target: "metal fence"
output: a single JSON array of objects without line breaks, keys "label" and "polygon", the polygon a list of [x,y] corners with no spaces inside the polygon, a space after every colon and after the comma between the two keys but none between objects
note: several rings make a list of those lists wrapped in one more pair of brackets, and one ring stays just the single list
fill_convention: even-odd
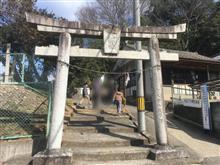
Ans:
[{"label": "metal fence", "polygon": [[[200,87],[194,88],[190,87],[190,85],[188,84],[174,84],[172,87],[172,98],[175,99],[179,100],[184,99],[188,99],[197,100],[201,99],[201,92]],[[220,92],[214,88],[209,87],[208,90],[209,88],[209,99],[212,100],[220,100]],[[218,87],[218,84],[217,85]]]},{"label": "metal fence", "polygon": [[42,136],[48,136],[49,132],[50,125],[52,100],[53,86],[53,82],[32,82],[28,83],[26,82],[24,83],[1,83],[0,86],[0,139],[9,139],[25,137]]}]

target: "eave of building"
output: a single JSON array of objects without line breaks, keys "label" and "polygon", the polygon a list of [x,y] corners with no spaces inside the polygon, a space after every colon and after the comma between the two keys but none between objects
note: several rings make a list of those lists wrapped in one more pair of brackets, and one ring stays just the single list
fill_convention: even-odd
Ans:
[{"label": "eave of building", "polygon": [[[201,55],[196,52],[191,52],[175,50],[165,49],[160,49],[172,53],[178,53],[179,55],[179,61],[175,62],[166,61],[162,61],[162,65],[166,66],[170,66],[170,65],[181,68],[182,67],[183,69],[186,65],[190,67],[191,68],[198,68],[203,69],[210,65],[212,65],[212,67],[210,67],[210,70],[216,70],[220,69],[220,61],[216,59],[211,58],[206,56]],[[113,69],[115,71],[121,67],[122,67],[132,61],[134,60],[128,60],[126,61],[122,60],[118,60]],[[132,45],[126,45],[125,50],[133,50],[136,48]],[[142,50],[143,49],[147,50],[148,48],[146,46],[142,46]],[[184,63],[183,67],[179,64],[183,64]],[[196,64],[196,66],[194,65],[191,64]]]},{"label": "eave of building", "polygon": [[191,85],[192,88],[196,89],[200,89],[201,85],[207,85],[210,91],[212,90],[215,91],[220,91],[220,84],[219,86],[220,82],[220,79],[218,79],[214,80],[208,81],[204,83],[199,83]]}]

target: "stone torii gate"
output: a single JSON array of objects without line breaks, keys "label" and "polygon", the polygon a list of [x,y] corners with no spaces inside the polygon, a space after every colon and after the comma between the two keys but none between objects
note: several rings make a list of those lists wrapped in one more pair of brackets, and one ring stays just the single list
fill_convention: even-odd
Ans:
[{"label": "stone torii gate", "polygon": [[[43,56],[58,56],[56,80],[55,83],[53,108],[51,130],[48,141],[48,150],[59,149],[61,148],[62,135],[63,129],[63,122],[66,98],[69,58],[70,56],[77,57],[111,58],[114,59],[134,59],[150,60],[152,69],[153,93],[153,104],[155,125],[157,144],[163,146],[167,145],[168,141],[167,139],[166,122],[163,94],[161,70],[161,65],[160,60],[173,61],[178,61],[178,54],[165,52],[159,50],[159,43],[158,39],[177,39],[177,33],[185,32],[186,24],[182,24],[166,27],[145,27],[141,26],[127,27],[121,29],[117,27],[106,25],[100,25],[77,22],[71,22],[63,20],[58,20],[30,13],[26,13],[26,20],[31,23],[36,24],[39,31],[60,33],[59,43],[59,47],[55,46],[43,47],[35,47],[35,54]],[[100,49],[94,49],[80,48],[76,46],[71,47],[71,34],[78,37],[93,38],[104,38],[104,50]],[[120,38],[128,40],[143,40],[150,39],[148,51],[129,51],[119,50]],[[139,98],[138,105],[139,109],[144,111],[144,101]]]}]

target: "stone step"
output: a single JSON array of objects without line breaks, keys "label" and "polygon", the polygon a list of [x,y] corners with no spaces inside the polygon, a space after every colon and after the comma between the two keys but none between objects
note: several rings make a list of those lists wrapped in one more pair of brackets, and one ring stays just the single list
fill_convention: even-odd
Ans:
[{"label": "stone step", "polygon": [[97,116],[99,115],[95,116],[90,116],[84,115],[86,116],[79,115],[75,115],[69,119],[69,123],[72,124],[70,123],[74,124],[74,122],[78,122],[85,121],[90,122],[88,121],[93,122],[99,122],[110,121],[114,122],[112,121],[117,121],[119,123],[124,122],[122,123],[127,122],[125,123],[129,122],[133,122],[132,121],[128,119],[131,117],[127,116],[123,115],[124,116],[115,116],[103,115]]},{"label": "stone step", "polygon": [[121,146],[130,146],[130,145],[134,146],[138,146],[146,144],[148,144],[148,142],[146,138],[145,138],[141,135],[137,133],[124,133],[120,132],[114,133],[104,133],[106,134],[100,133],[75,133],[65,132],[63,137],[63,141],[62,146],[67,147],[72,147],[70,148],[79,147],[102,147]]},{"label": "stone step", "polygon": [[123,119],[129,120],[130,118],[130,116],[124,114],[120,115],[107,115],[103,114],[99,116],[101,117],[105,120],[125,120]]},{"label": "stone step", "polygon": [[135,126],[132,122],[128,121],[125,122],[121,121],[123,122],[114,121],[106,120],[104,121],[77,121],[69,122],[68,126],[85,126],[83,127],[90,126],[105,126],[109,127],[107,126],[114,127],[120,126],[125,127],[135,127]]},{"label": "stone step", "polygon": [[[73,160],[72,164],[70,165],[200,165],[201,163],[193,161],[189,159],[174,159],[168,160],[156,161],[148,159],[141,159],[137,160],[120,160],[102,161],[93,161],[89,160],[87,161],[83,161]],[[219,164],[218,161],[215,160],[213,164],[209,162],[206,164],[206,162],[203,164],[209,165],[215,165]]]},{"label": "stone step", "polygon": [[97,121],[97,116],[90,116],[84,115],[86,116],[80,115],[75,114],[74,116],[70,118],[70,122],[79,121]]},{"label": "stone step", "polygon": [[130,126],[134,127],[135,126],[133,122],[133,121],[130,120],[125,118],[117,118],[105,119],[104,117],[98,116],[97,116],[95,120],[95,117],[87,117],[89,118],[82,117],[72,118],[69,120],[69,124],[67,125],[74,126],[86,126],[90,125],[88,126],[105,125],[122,126],[124,126],[126,127]]},{"label": "stone step", "polygon": [[91,148],[87,147],[87,148],[80,147],[76,147],[71,150],[73,150],[73,154],[72,159],[75,160],[85,161],[89,160],[94,161],[101,161],[120,160],[133,160],[146,159],[149,153],[149,148],[141,147],[127,146],[129,147],[103,147]]},{"label": "stone step", "polygon": [[119,160],[105,161],[73,161],[73,164],[71,165],[159,165],[159,163],[151,160],[145,159],[142,159],[138,160],[125,160],[123,161]]},{"label": "stone step", "polygon": [[3,162],[3,165],[30,165],[32,161],[32,156],[30,155],[19,155],[21,156],[17,156],[8,160],[5,162]]},{"label": "stone step", "polygon": [[99,112],[95,110],[85,109],[76,109],[74,110],[75,114],[82,115],[95,115],[99,114]]},{"label": "stone step", "polygon": [[89,126],[91,125],[83,126],[69,126],[65,127],[65,128],[64,132],[73,132],[73,133],[75,132],[86,133],[84,132],[89,133],[102,133],[113,132],[111,133],[118,132],[134,132],[138,129],[134,127],[132,127],[114,126],[108,124],[106,125],[97,125]]}]

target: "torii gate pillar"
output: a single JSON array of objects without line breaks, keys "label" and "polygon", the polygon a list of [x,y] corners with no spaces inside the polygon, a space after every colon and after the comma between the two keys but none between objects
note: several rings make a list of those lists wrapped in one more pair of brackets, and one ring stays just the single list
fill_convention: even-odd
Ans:
[{"label": "torii gate pillar", "polygon": [[69,33],[61,33],[59,39],[58,58],[56,72],[56,78],[55,83],[53,100],[52,111],[51,129],[50,130],[48,142],[48,146],[47,146],[49,150],[58,149],[62,148],[61,147],[62,138],[63,130],[63,123],[65,110],[66,100],[67,85],[68,79],[68,75],[69,65],[68,67],[69,61],[70,50],[71,44],[71,37]]},{"label": "torii gate pillar", "polygon": [[159,42],[157,38],[155,37],[151,37],[149,43],[149,50],[151,65],[152,78],[152,82],[153,92],[152,91],[153,97],[152,97],[154,116],[155,124],[155,128],[157,144],[162,146],[166,146],[168,144],[167,135],[166,118],[165,113],[163,89],[162,80],[161,66],[159,50]]}]

